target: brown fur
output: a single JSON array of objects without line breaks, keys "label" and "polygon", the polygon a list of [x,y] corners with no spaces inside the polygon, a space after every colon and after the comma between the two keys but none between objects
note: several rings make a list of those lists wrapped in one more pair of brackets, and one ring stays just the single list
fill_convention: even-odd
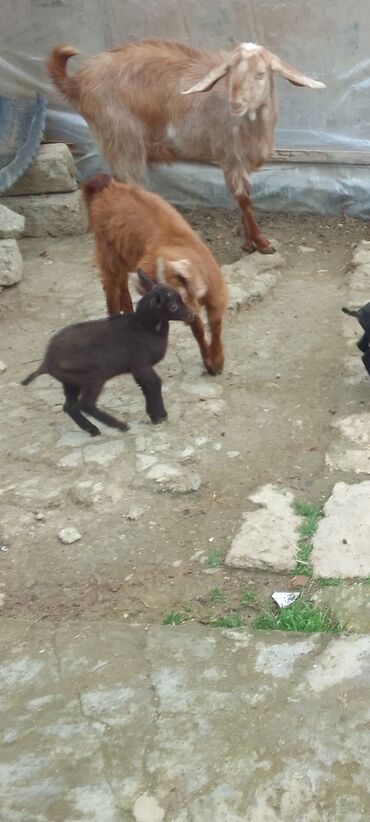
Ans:
[{"label": "brown fur", "polygon": [[176,159],[200,162],[215,162],[221,167],[228,188],[240,207],[244,224],[245,246],[248,250],[271,251],[270,245],[255,223],[249,195],[248,174],[266,163],[273,150],[273,136],[277,115],[274,85],[274,72],[278,73],[294,84],[317,88],[323,85],[303,75],[260,46],[241,44],[230,52],[209,52],[191,48],[180,43],[161,40],[147,40],[127,44],[85,59],[80,70],[70,77],[65,73],[68,56],[77,52],[69,46],[56,47],[49,56],[48,70],[58,88],[87,121],[104,156],[110,165],[114,177],[125,182],[139,182],[149,162],[171,162]]},{"label": "brown fur", "polygon": [[[180,293],[188,307],[195,312],[196,318],[191,327],[199,346],[204,363],[208,371],[213,374],[223,370],[223,352],[221,340],[221,326],[227,298],[226,286],[221,272],[211,253],[179,213],[157,195],[145,191],[136,186],[116,182],[107,175],[98,175],[82,187],[89,215],[90,226],[95,236],[96,248],[109,315],[132,311],[132,303],[128,288],[128,274],[140,268],[152,279],[156,279],[156,267],[158,258],[163,259],[164,277],[168,284]],[[210,345],[206,340],[203,325],[198,313],[203,305],[206,310],[211,337]]]}]

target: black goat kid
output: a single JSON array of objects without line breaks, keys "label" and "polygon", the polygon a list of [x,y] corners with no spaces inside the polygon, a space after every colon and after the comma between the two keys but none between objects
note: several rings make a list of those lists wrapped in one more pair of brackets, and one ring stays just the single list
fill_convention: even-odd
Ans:
[{"label": "black goat kid", "polygon": [[363,353],[362,360],[364,365],[370,377],[370,301],[363,306],[357,310],[353,310],[343,307],[342,310],[345,314],[356,318],[363,329],[364,333],[357,343],[359,350]]},{"label": "black goat kid", "polygon": [[56,333],[50,341],[43,361],[39,368],[21,382],[25,386],[41,374],[48,374],[63,384],[65,396],[64,411],[84,430],[95,436],[101,432],[80,411],[85,412],[101,422],[124,431],[128,428],[127,423],[118,420],[109,414],[97,408],[96,403],[105,383],[110,379],[121,374],[130,373],[142,390],[146,401],[146,411],[154,424],[166,420],[167,414],[163,404],[160,379],[152,367],[164,358],[167,346],[170,320],[180,320],[190,324],[194,319],[192,312],[187,309],[178,293],[166,285],[157,285],[138,270],[138,287],[141,293],[146,292],[137,305],[135,313],[71,325]]}]

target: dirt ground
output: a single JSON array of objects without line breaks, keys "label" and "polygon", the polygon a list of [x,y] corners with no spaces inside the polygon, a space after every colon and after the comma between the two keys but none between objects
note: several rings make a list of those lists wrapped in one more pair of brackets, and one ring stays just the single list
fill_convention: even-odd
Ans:
[{"label": "dirt ground", "polygon": [[[275,287],[259,302],[226,317],[224,332],[226,360],[224,374],[216,379],[204,374],[197,350],[188,328],[172,328],[168,355],[160,367],[169,422],[154,428],[145,414],[143,398],[130,376],[119,378],[107,386],[99,404],[128,420],[131,429],[125,434],[107,429],[94,441],[78,430],[62,410],[62,388],[46,376],[25,389],[18,384],[41,358],[50,334],[67,323],[104,315],[105,305],[97,273],[92,264],[93,241],[89,235],[61,240],[24,240],[20,243],[26,268],[21,284],[0,294],[0,357],[8,367],[0,377],[0,523],[1,615],[40,618],[126,617],[128,622],[161,622],[171,611],[179,611],[203,622],[242,606],[246,623],[271,597],[272,591],[292,588],[292,579],[272,573],[235,571],[224,567],[223,558],[242,521],[242,513],[254,507],[247,497],[259,486],[270,482],[292,488],[299,499],[315,503],[324,501],[338,477],[325,466],[325,453],[332,437],[332,423],[334,415],[355,413],[370,401],[366,382],[347,388],[342,377],[345,342],[341,333],[341,307],[348,299],[345,275],[355,246],[362,238],[370,239],[369,226],[352,220],[280,215],[260,215],[260,221],[269,236],[276,239],[285,264]],[[190,221],[209,244],[220,264],[233,262],[241,256],[240,241],[234,233],[235,213],[204,211],[186,212]],[[57,532],[71,525],[77,529],[82,539],[70,545],[61,544]]]}]

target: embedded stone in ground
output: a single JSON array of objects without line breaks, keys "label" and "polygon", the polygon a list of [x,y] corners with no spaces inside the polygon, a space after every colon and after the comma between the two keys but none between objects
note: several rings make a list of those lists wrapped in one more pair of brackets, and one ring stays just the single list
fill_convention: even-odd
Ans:
[{"label": "embedded stone in ground", "polygon": [[275,285],[279,272],[284,262],[280,254],[276,253],[272,255],[267,256],[256,253],[251,256],[244,256],[232,264],[222,266],[221,268],[228,286],[229,297],[228,304],[229,311],[237,311],[251,303],[263,298],[268,291]]},{"label": "embedded stone in ground", "polygon": [[248,499],[263,506],[255,511],[244,513],[244,522],[234,538],[226,558],[227,565],[239,568],[271,569],[277,571],[291,571],[296,564],[297,538],[297,529],[301,521],[300,517],[295,514],[292,508],[293,494],[290,490],[283,490],[271,485],[266,485]]},{"label": "embedded stone in ground", "polygon": [[335,485],[331,496],[324,507],[324,517],[319,523],[313,542],[313,549],[311,557],[315,577],[322,578],[347,578],[366,577],[370,576],[370,480],[355,484],[349,484],[340,482]]},{"label": "embedded stone in ground", "polygon": [[153,465],[146,474],[146,478],[156,483],[160,490],[176,493],[189,493],[198,491],[202,483],[201,478],[198,473],[187,469],[181,466],[173,466],[161,463]]},{"label": "embedded stone in ground", "polygon": [[370,414],[366,412],[361,412],[363,413],[351,415],[334,423],[334,427],[340,432],[341,438],[334,442],[329,448],[326,458],[326,462],[332,469],[357,473],[370,473]]}]

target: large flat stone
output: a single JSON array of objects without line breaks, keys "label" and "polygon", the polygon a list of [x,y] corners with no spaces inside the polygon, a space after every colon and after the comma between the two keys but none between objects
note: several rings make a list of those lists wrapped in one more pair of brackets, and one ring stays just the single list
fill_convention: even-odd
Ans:
[{"label": "large flat stone", "polygon": [[11,196],[71,192],[77,188],[76,171],[72,155],[67,145],[63,143],[41,145],[30,168],[22,178],[7,192],[7,196]]},{"label": "large flat stone", "polygon": [[370,636],[340,637],[271,634],[209,630],[193,624],[181,627],[129,627],[119,621],[72,622],[54,628],[50,624],[9,621],[0,638],[1,727],[0,766],[1,818],[13,822],[86,822],[253,822],[314,822],[338,820],[357,822],[369,818],[368,768],[370,745],[368,726],[370,675]]},{"label": "large flat stone", "polygon": [[16,240],[12,239],[0,240],[0,286],[8,287],[15,284],[21,280],[23,272],[23,260]]},{"label": "large flat stone", "polygon": [[343,578],[366,577],[370,576],[370,481],[352,484],[340,482],[335,485],[331,496],[324,507],[324,518],[320,520],[313,542],[313,550],[311,555],[314,573],[314,577],[336,577]]},{"label": "large flat stone", "polygon": [[370,414],[367,412],[361,412],[336,421],[333,425],[341,435],[330,445],[326,458],[326,462],[332,469],[359,474],[363,473],[370,474]]},{"label": "large flat stone", "polygon": [[233,540],[226,558],[226,564],[234,567],[250,569],[254,568],[278,571],[291,571],[296,565],[297,540],[297,529],[302,519],[294,514],[292,507],[293,497],[292,492],[279,489],[267,484],[257,492],[248,498],[261,506],[258,510],[244,513],[244,522]]},{"label": "large flat stone", "polygon": [[81,234],[87,232],[87,215],[79,190],[68,193],[56,194],[45,194],[25,196],[8,197],[2,198],[2,203],[25,217],[25,227],[24,236],[29,237],[61,237]]},{"label": "large flat stone", "polygon": [[20,237],[24,231],[25,221],[23,216],[0,204],[0,239],[15,239]]}]

